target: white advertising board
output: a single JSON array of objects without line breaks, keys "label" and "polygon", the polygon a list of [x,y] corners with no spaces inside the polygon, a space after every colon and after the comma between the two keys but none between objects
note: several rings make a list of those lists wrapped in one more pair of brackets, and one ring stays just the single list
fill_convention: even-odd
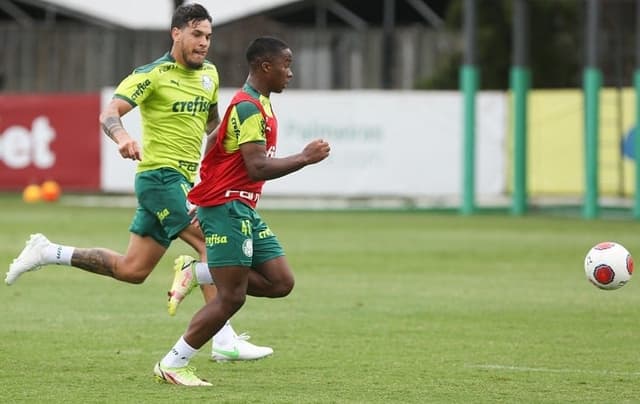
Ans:
[{"label": "white advertising board", "polygon": [[[332,150],[331,155],[326,161],[267,183],[264,190],[267,195],[282,196],[303,196],[355,197],[362,196],[427,197],[453,197],[461,195],[463,159],[462,95],[457,92],[361,91],[315,91],[287,90],[283,94],[272,94],[272,103],[279,122],[277,157],[300,152],[311,139],[322,138],[330,142]],[[506,97],[503,93],[480,93],[476,102],[476,164],[475,191],[480,196],[502,196],[506,189],[505,143],[507,130]],[[103,135],[102,160],[102,187],[105,192],[133,192],[134,162],[121,159],[113,142]],[[139,137],[141,132],[140,117],[136,109],[124,117],[123,123],[133,136]],[[220,114],[222,114],[235,89],[221,89],[220,94]],[[103,104],[110,99],[113,89],[104,89]]]}]

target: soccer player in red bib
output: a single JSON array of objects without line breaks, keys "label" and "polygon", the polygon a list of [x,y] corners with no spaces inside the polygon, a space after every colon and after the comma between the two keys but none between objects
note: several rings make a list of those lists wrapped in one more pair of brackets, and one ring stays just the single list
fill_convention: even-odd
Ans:
[{"label": "soccer player in red bib", "polygon": [[[254,40],[247,49],[246,56],[250,71],[245,85],[234,97],[227,110],[215,138],[210,137],[200,171],[201,182],[189,192],[189,200],[198,206],[197,217],[205,237],[209,269],[218,289],[218,294],[195,314],[186,332],[155,367],[155,374],[172,384],[171,375],[194,371],[188,365],[190,359],[226,322],[244,303],[247,295],[276,298],[288,295],[294,286],[294,277],[278,239],[255,209],[260,197],[265,181],[281,177],[329,157],[330,148],[327,142],[320,139],[311,141],[300,153],[281,158],[275,158],[278,127],[269,97],[272,92],[281,93],[293,76],[291,69],[292,51],[283,41],[270,37],[261,37]],[[190,380],[200,380],[193,385],[211,385],[193,374]],[[185,277],[192,280],[205,278],[200,275]],[[224,356],[234,352],[223,352]]]}]

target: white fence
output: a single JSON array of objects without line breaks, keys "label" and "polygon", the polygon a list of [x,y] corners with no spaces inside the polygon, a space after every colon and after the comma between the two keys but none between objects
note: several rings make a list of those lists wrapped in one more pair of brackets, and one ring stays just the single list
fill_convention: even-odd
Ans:
[{"label": "white fence", "polygon": [[[287,90],[282,94],[273,94],[272,101],[279,124],[277,157],[299,152],[309,140],[322,137],[330,142],[333,152],[328,160],[285,177],[268,182],[265,186],[265,196],[328,197],[346,198],[369,197],[387,197],[417,199],[457,199],[462,191],[463,146],[462,139],[462,95],[455,92],[354,91],[319,91]],[[492,198],[504,196],[506,189],[506,165],[507,99],[504,93],[482,92],[477,100],[476,149],[476,193],[479,198]],[[135,163],[123,160],[110,139],[103,135],[101,185],[105,192],[132,192]],[[140,117],[137,109],[124,117],[123,122],[132,135],[139,137],[141,132]],[[220,115],[235,91],[223,88],[220,93]],[[114,89],[103,89],[103,103],[108,102]]]}]

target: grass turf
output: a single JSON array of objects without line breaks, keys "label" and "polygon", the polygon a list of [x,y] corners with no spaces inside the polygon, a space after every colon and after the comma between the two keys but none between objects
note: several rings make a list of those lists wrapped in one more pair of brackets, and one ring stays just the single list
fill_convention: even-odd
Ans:
[{"label": "grass turf", "polygon": [[[261,211],[282,242],[296,273],[297,285],[289,298],[271,300],[250,298],[233,320],[237,332],[250,331],[254,343],[273,346],[274,357],[253,363],[219,364],[209,361],[210,345],[206,345],[192,361],[201,376],[215,383],[213,388],[186,388],[154,383],[151,368],[177,340],[202,301],[196,292],[185,301],[173,319],[166,314],[166,291],[170,282],[172,258],[191,251],[180,240],[174,243],[161,263],[143,285],[130,285],[65,267],[48,267],[21,277],[13,287],[0,286],[0,358],[1,401],[5,402],[134,403],[186,402],[337,403],[497,403],[637,402],[640,391],[640,356],[635,349],[640,301],[636,279],[617,292],[600,291],[586,281],[582,267],[583,256],[596,242],[615,239],[640,256],[640,223],[624,219],[587,221],[570,217],[535,215],[520,217],[496,214],[467,217],[445,212],[325,212]],[[6,269],[31,232],[44,232],[52,241],[85,247],[100,246],[125,251],[132,209],[70,206],[71,196],[56,204],[24,205],[16,196],[0,196],[0,262]]]}]

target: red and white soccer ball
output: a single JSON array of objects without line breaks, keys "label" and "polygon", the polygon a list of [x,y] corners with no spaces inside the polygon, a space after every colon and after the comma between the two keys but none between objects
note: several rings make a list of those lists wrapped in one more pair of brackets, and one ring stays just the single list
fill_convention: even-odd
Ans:
[{"label": "red and white soccer ball", "polygon": [[620,244],[613,242],[601,242],[590,249],[585,258],[584,267],[587,278],[592,284],[601,289],[608,290],[612,290],[617,289],[623,286],[630,280],[633,273],[634,265],[632,256],[625,247]]}]

